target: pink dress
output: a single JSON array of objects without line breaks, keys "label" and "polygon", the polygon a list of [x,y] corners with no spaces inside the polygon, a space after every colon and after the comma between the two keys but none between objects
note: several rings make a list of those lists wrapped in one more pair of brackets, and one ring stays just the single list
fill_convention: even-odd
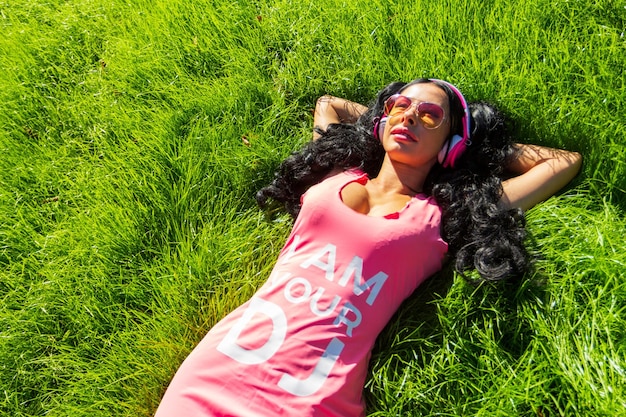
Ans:
[{"label": "pink dress", "polygon": [[214,326],[183,363],[171,382],[156,413],[156,417],[243,416],[365,416],[362,394],[371,351],[376,338],[402,302],[428,277],[440,269],[448,245],[440,237],[440,209],[431,198],[420,195],[413,197],[401,211],[384,217],[371,217],[354,211],[341,201],[341,189],[353,180],[365,184],[367,177],[361,171],[352,170],[329,178],[309,189],[304,196],[301,212],[269,278],[253,297]]}]

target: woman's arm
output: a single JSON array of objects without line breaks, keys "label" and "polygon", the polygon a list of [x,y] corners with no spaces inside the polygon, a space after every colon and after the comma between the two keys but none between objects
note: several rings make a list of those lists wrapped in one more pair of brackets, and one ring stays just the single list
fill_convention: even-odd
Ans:
[{"label": "woman's arm", "polygon": [[367,110],[367,107],[357,103],[333,96],[326,95],[321,97],[317,100],[314,115],[314,125],[313,140],[317,139],[320,135],[315,132],[315,127],[325,131],[329,124],[338,123],[355,123],[358,117]]},{"label": "woman's arm", "polygon": [[510,208],[518,207],[525,210],[548,198],[557,192],[576,176],[582,164],[582,157],[579,153],[533,145],[515,144],[519,151],[519,156],[507,166],[508,171],[515,176],[503,182],[503,195],[500,203]]}]

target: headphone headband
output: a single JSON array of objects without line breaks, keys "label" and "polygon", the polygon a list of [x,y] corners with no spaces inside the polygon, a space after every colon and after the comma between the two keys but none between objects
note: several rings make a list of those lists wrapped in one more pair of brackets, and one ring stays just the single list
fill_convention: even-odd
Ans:
[{"label": "headphone headband", "polygon": [[463,107],[464,115],[462,118],[463,132],[463,139],[467,146],[470,144],[470,114],[468,105],[463,95],[457,87],[450,83],[446,81],[438,79],[430,78],[429,80],[437,83],[441,83],[445,85],[452,90],[459,99]]},{"label": "headphone headband", "polygon": [[453,169],[458,159],[465,151],[467,146],[471,145],[470,134],[470,113],[468,104],[464,97],[458,88],[452,84],[446,81],[438,79],[428,79],[433,82],[443,84],[455,93],[462,105],[463,109],[462,126],[463,132],[463,136],[455,135],[445,142],[438,156],[439,163],[445,168],[450,167]]}]

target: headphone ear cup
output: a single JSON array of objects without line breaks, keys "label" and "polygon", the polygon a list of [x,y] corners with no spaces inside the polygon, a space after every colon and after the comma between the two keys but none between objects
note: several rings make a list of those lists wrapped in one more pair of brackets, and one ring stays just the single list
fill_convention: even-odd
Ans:
[{"label": "headphone ear cup", "polygon": [[373,134],[376,139],[381,140],[382,140],[383,134],[387,119],[387,117],[384,117],[374,123],[374,130]]},{"label": "headphone ear cup", "polygon": [[438,159],[440,164],[445,168],[449,167],[453,167],[458,159],[466,149],[466,143],[460,135],[454,135],[451,139],[446,141],[443,146],[438,155]]}]

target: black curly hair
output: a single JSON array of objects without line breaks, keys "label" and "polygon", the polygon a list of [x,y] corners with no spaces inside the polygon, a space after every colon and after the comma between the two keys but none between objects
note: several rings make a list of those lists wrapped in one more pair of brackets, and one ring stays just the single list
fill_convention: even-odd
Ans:
[{"label": "black curly hair", "polygon": [[[471,144],[451,170],[438,165],[432,168],[424,185],[424,191],[433,197],[442,210],[442,237],[448,243],[449,254],[454,260],[454,268],[465,277],[467,271],[475,269],[483,280],[491,281],[521,277],[529,268],[528,255],[524,245],[525,231],[525,219],[521,209],[504,209],[498,205],[502,192],[502,180],[506,163],[516,152],[504,115],[494,106],[486,102],[469,103],[471,118]],[[382,115],[386,99],[411,85],[421,83],[435,83],[448,95],[451,119],[450,135],[461,134],[463,109],[461,101],[447,85],[436,80],[418,79],[410,83],[394,82],[382,89],[368,109],[354,124],[331,124],[324,130],[317,130],[319,137],[288,157],[280,166],[272,183],[260,190],[256,196],[259,206],[266,207],[269,199],[282,203],[288,212],[295,217],[299,214],[301,196],[311,186],[319,182],[334,169],[360,168],[372,178],[377,177],[384,155],[382,145],[373,135],[374,122]]]}]

